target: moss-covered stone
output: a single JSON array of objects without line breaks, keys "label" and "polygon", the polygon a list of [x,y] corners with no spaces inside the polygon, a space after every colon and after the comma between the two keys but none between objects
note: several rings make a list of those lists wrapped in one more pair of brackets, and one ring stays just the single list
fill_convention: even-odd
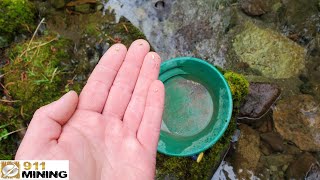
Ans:
[{"label": "moss-covered stone", "polygon": [[34,25],[33,26],[35,14],[34,13],[34,9],[32,3],[27,0],[1,0],[0,3],[0,47],[2,47],[7,46],[12,39],[14,34],[18,32],[19,33],[25,32],[25,31],[33,29]]},{"label": "moss-covered stone", "polygon": [[234,103],[234,106],[239,107],[241,104],[241,102],[249,92],[249,83],[245,78],[243,75],[232,72],[226,72],[224,75],[229,85],[232,95]]},{"label": "moss-covered stone", "polygon": [[108,43],[113,44],[117,42],[120,42],[127,46],[129,46],[134,40],[139,39],[146,39],[145,35],[136,27],[129,21],[124,18],[121,18],[119,22],[120,23],[106,25],[108,26],[103,30],[109,34],[107,34],[108,38]]},{"label": "moss-covered stone", "polygon": [[[7,90],[7,95],[14,100],[13,102],[0,104],[0,126],[9,125],[5,128],[10,132],[16,130],[24,126],[23,124],[29,122],[35,110],[42,106],[52,102],[57,99],[68,90],[76,88],[76,92],[81,88],[79,84],[75,84],[73,85],[67,82],[75,75],[66,72],[67,64],[70,63],[70,54],[72,54],[72,44],[70,41],[52,36],[46,36],[44,37],[35,39],[30,43],[29,41],[23,43],[17,44],[10,49],[7,53],[10,59],[10,63],[3,67],[4,79],[4,85]],[[14,135],[0,141],[0,159],[8,159],[13,158],[17,146],[18,136]]]},{"label": "moss-covered stone", "polygon": [[11,159],[14,157],[17,147],[18,137],[15,135],[11,136],[7,136],[8,133],[17,129],[20,127],[22,121],[19,121],[19,111],[11,106],[8,105],[4,103],[0,103],[0,159]]},{"label": "moss-covered stone", "polygon": [[248,22],[243,25],[243,29],[235,38],[233,43],[233,47],[237,55],[241,61],[246,63],[250,65],[250,67],[259,70],[263,76],[273,78],[279,79],[284,78],[289,78],[293,76],[298,74],[305,66],[304,62],[305,60],[305,49],[286,37],[276,32],[269,29],[263,29],[250,22]]},{"label": "moss-covered stone", "polygon": [[29,42],[18,44],[11,49],[9,53],[10,60],[10,64],[4,67],[3,70],[6,75],[5,78],[5,83],[9,92],[13,99],[18,101],[15,105],[17,109],[21,109],[21,115],[27,120],[29,120],[31,116],[37,108],[49,103],[61,96],[64,92],[64,88],[67,83],[66,75],[64,72],[63,66],[61,66],[61,61],[69,61],[70,57],[70,41],[62,39],[57,39],[54,37],[45,37],[34,40],[29,46]]},{"label": "moss-covered stone", "polygon": [[[167,178],[174,179],[211,179],[215,169],[218,167],[224,155],[227,151],[229,147],[231,138],[236,127],[236,122],[235,118],[238,111],[236,106],[234,106],[234,111],[233,116],[227,129],[222,138],[212,147],[204,152],[204,156],[200,163],[198,163],[190,157],[176,157],[168,156],[158,153],[157,156],[157,179],[163,179]],[[249,83],[242,75],[231,72],[227,72],[225,75],[229,85],[231,87],[234,98],[233,99],[233,104],[241,104],[248,92]]]}]

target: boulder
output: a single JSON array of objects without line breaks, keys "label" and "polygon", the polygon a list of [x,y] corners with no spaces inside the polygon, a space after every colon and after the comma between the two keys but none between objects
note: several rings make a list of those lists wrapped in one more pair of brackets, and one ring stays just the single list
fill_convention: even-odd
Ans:
[{"label": "boulder", "polygon": [[247,14],[251,16],[259,16],[266,13],[267,10],[266,3],[264,0],[240,0],[239,4],[240,4],[241,9]]},{"label": "boulder", "polygon": [[263,76],[276,79],[289,78],[298,74],[305,66],[305,49],[283,35],[270,29],[266,28],[261,28],[257,26],[251,22],[244,23],[242,32],[235,36],[233,43],[233,47],[236,54],[242,62],[246,63],[253,69],[260,71]]},{"label": "boulder", "polygon": [[310,153],[306,152],[307,153],[302,154],[297,160],[291,163],[286,171],[286,178],[291,180],[292,179],[304,179],[312,166],[317,163],[317,161]]},{"label": "boulder", "polygon": [[308,180],[319,180],[320,178],[320,167],[319,163],[315,163],[317,164],[313,164],[310,169],[308,173],[307,174],[305,179]]},{"label": "boulder", "polygon": [[281,92],[280,88],[277,85],[265,83],[250,83],[249,89],[249,93],[246,98],[245,103],[241,106],[240,110],[240,114],[239,116],[243,118],[251,118],[249,119],[255,118],[259,118],[265,114],[279,97]]},{"label": "boulder", "polygon": [[266,142],[266,143],[270,145],[270,146],[274,152],[283,152],[284,150],[284,146],[282,137],[277,133],[275,132],[269,132],[267,133],[261,134],[260,136],[262,140]]},{"label": "boulder", "polygon": [[260,149],[259,151],[260,139],[258,132],[257,132],[250,127],[242,123],[239,127],[241,132],[240,138],[239,138],[234,157],[235,157],[234,162],[236,170],[238,173],[239,177],[244,177],[242,178],[248,177],[248,173],[256,170],[261,154]]},{"label": "boulder", "polygon": [[274,124],[276,129],[284,139],[294,142],[301,150],[310,151],[320,151],[320,117],[319,102],[316,102],[312,96],[308,95],[296,95],[298,96],[293,96],[279,102],[274,109],[273,113],[274,119]]},{"label": "boulder", "polygon": [[317,9],[318,0],[282,0],[282,3],[284,7],[284,13],[282,17],[282,26],[284,30],[284,31],[289,32],[291,33],[291,37],[297,36],[297,38],[292,38],[295,39],[300,43],[305,44],[307,44],[314,36],[318,32],[318,28],[320,19],[319,13],[320,15],[318,8]]}]

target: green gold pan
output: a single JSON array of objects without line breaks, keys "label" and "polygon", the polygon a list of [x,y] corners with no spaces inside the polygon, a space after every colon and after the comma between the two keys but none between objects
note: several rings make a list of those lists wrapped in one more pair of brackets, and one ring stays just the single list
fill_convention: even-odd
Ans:
[{"label": "green gold pan", "polygon": [[227,128],[231,118],[232,112],[232,96],[228,84],[221,73],[212,65],[200,59],[189,57],[181,57],[162,62],[159,79],[164,83],[166,92],[165,101],[165,107],[158,146],[158,152],[173,156],[189,156],[197,154],[204,151],[212,146],[220,139]]}]

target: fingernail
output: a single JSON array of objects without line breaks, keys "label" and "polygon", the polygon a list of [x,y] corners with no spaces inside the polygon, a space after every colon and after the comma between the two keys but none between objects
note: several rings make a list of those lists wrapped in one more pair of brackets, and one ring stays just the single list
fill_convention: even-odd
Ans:
[{"label": "fingernail", "polygon": [[120,49],[117,45],[115,49],[117,51],[117,53]]},{"label": "fingernail", "polygon": [[152,58],[154,61],[155,57],[154,54],[152,54]]}]

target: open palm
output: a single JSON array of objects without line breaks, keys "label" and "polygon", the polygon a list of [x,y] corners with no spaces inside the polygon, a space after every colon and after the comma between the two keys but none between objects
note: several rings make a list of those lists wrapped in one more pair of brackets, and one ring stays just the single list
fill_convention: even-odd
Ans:
[{"label": "open palm", "polygon": [[155,52],[149,52],[150,48],[148,43],[143,40],[134,41],[128,50],[121,44],[113,45],[105,54],[93,71],[79,97],[75,92],[69,92],[58,100],[36,111],[16,155],[16,159],[70,160],[70,178],[79,180],[110,179],[154,179],[156,159],[156,152],[164,103],[164,88],[162,83],[157,80],[159,71],[160,57]]}]

